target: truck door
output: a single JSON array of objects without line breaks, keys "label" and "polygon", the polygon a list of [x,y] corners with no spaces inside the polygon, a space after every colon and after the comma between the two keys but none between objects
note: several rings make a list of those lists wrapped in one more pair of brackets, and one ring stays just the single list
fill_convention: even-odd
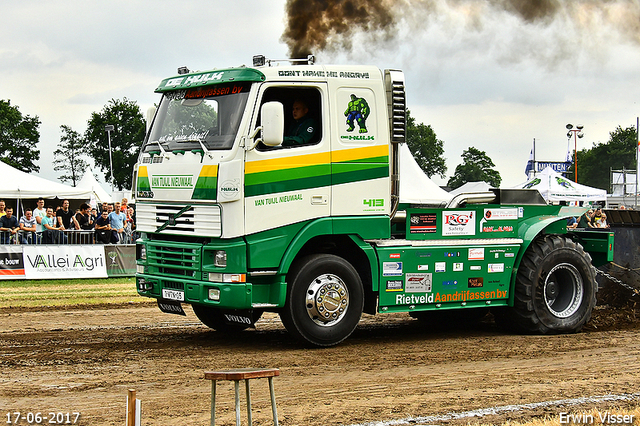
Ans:
[{"label": "truck door", "polygon": [[332,216],[375,215],[384,215],[390,212],[389,143],[386,104],[381,90],[382,85],[372,83],[368,86],[356,87],[339,86],[331,90],[333,98],[332,111],[332,181],[333,187]]},{"label": "truck door", "polygon": [[[316,218],[330,216],[331,180],[330,147],[327,107],[328,103],[326,84],[316,83],[305,85],[285,85],[281,84],[266,84],[261,88],[257,111],[264,102],[277,101],[283,103],[285,115],[285,146],[269,147],[260,144],[246,154],[245,179],[245,233],[250,234]],[[303,117],[299,116],[301,104],[307,110]]]}]

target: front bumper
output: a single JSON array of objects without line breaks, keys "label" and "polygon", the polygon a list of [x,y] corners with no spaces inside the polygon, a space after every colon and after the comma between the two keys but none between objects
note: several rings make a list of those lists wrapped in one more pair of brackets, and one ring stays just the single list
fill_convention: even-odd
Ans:
[{"label": "front bumper", "polygon": [[[163,289],[170,290],[165,295],[171,294],[171,300],[192,304],[197,304],[228,309],[275,309],[283,306],[286,298],[286,284],[283,278],[272,276],[268,282],[254,283],[231,283],[209,282],[170,278],[148,274],[136,274],[136,285],[139,295],[164,300]],[[218,300],[211,300],[210,295],[210,290],[219,290]],[[183,301],[174,297],[181,293]]]}]

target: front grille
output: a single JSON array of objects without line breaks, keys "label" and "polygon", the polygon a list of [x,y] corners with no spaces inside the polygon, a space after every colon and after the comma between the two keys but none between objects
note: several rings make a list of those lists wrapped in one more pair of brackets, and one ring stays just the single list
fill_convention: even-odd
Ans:
[{"label": "front grille", "polygon": [[221,214],[219,205],[196,205],[174,204],[156,204],[139,202],[137,205],[137,217],[136,224],[138,232],[144,232],[180,235],[193,235],[207,237],[221,237]]},{"label": "front grille", "polygon": [[172,281],[165,281],[164,283],[164,287],[170,289],[179,290],[184,291],[184,283]]},{"label": "front grille", "polygon": [[150,273],[158,273],[167,276],[171,276],[183,278],[200,279],[201,251],[201,245],[184,243],[180,244],[155,242],[149,241],[147,248],[147,259]]}]

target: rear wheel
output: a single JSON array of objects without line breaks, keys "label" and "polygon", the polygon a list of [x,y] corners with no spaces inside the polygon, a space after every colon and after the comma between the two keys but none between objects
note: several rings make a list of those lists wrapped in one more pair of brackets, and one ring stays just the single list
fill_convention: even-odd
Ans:
[{"label": "rear wheel", "polygon": [[327,254],[317,254],[305,258],[295,264],[288,276],[289,290],[286,304],[280,314],[283,323],[288,331],[295,336],[318,346],[331,346],[343,341],[352,333],[360,319],[364,302],[364,294],[361,280],[357,272],[350,263],[338,256]]},{"label": "rear wheel", "polygon": [[226,310],[200,305],[191,305],[195,314],[202,323],[211,328],[221,332],[232,332],[241,331],[254,325],[262,315],[262,311],[254,310]]},{"label": "rear wheel", "polygon": [[551,333],[570,333],[579,331],[589,319],[596,302],[597,285],[595,279],[595,270],[591,264],[591,259],[581,246],[567,237],[555,236],[547,236],[537,241],[533,242],[527,250],[518,269],[515,290],[515,299],[513,308],[498,311],[496,317],[499,322],[522,331],[546,334]]}]

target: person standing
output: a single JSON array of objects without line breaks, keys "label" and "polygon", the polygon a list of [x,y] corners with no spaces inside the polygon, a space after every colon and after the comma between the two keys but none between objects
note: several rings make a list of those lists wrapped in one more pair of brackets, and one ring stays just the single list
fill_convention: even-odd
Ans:
[{"label": "person standing", "polygon": [[601,228],[602,226],[602,210],[600,206],[597,206],[595,210],[591,219],[592,224],[594,228]]},{"label": "person standing", "polygon": [[592,222],[591,221],[591,217],[593,214],[593,210],[589,209],[589,210],[582,214],[579,219],[578,222],[577,228],[585,229],[586,228],[592,228],[593,226]]},{"label": "person standing", "polygon": [[46,214],[46,210],[44,207],[45,201],[41,196],[37,201],[37,207],[33,211],[33,215],[36,219],[36,233],[41,234],[45,229],[42,223],[42,219],[47,216]]},{"label": "person standing", "polygon": [[115,244],[123,244],[125,235],[124,234],[124,230],[126,218],[126,214],[121,211],[121,205],[118,201],[114,205],[114,211],[108,215],[112,230],[112,235],[111,242]]},{"label": "person standing", "polygon": [[80,228],[74,217],[73,212],[69,208],[70,203],[68,199],[63,200],[62,208],[56,211],[56,216],[58,221],[58,225],[64,227],[61,229],[80,229]]},{"label": "person standing", "polygon": [[94,223],[93,218],[90,213],[91,208],[88,204],[84,203],[80,207],[80,211],[75,215],[75,219],[80,229],[85,230],[89,230],[94,229]]},{"label": "person standing", "polygon": [[50,206],[46,208],[46,216],[42,220],[42,224],[45,228],[43,240],[43,243],[57,243],[66,243],[66,235],[64,235],[62,231],[65,228],[61,225],[57,225],[57,220],[53,213],[53,208]]},{"label": "person standing", "polygon": [[16,240],[17,233],[19,229],[18,219],[13,215],[13,207],[6,207],[5,214],[6,215],[0,216],[0,227],[1,237],[0,239],[2,244],[8,244]]},{"label": "person standing", "polygon": [[107,210],[106,209],[101,212],[101,216],[97,218],[95,222],[95,235],[97,243],[108,244],[111,242],[111,237],[112,231],[109,219]]},{"label": "person standing", "polygon": [[36,242],[36,231],[37,223],[35,218],[32,213],[31,209],[27,208],[24,215],[20,218],[19,223],[19,227],[22,232],[21,241],[22,244],[28,244],[26,243],[35,244]]},{"label": "person standing", "polygon": [[[78,225],[80,230],[93,230],[95,224],[92,216],[90,212],[91,210],[91,206],[85,203],[81,204],[79,211],[74,217],[75,221]],[[87,236],[84,232],[80,237],[80,243],[92,243],[93,241],[92,235],[87,238]]]}]

